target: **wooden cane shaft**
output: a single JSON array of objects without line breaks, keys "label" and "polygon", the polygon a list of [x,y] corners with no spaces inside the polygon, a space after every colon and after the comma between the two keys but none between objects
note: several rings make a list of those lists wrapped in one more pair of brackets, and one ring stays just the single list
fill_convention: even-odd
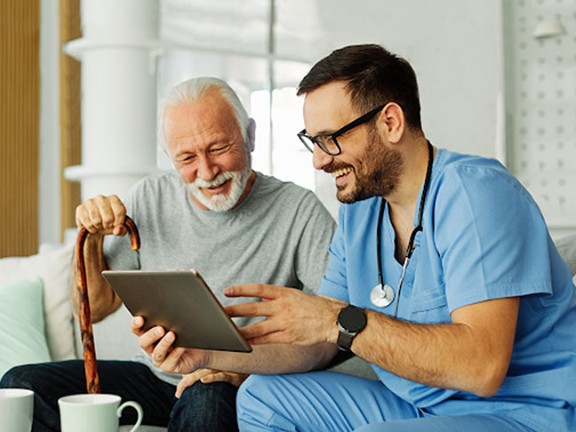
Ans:
[{"label": "wooden cane shaft", "polygon": [[[79,319],[83,349],[84,363],[87,393],[100,393],[100,384],[98,372],[90,310],[84,255],[84,244],[89,234],[87,228],[82,228],[78,235],[76,245],[77,271],[77,284],[79,304]],[[124,224],[130,235],[132,249],[137,250],[140,246],[140,237],[136,226],[132,219],[126,216]]]}]

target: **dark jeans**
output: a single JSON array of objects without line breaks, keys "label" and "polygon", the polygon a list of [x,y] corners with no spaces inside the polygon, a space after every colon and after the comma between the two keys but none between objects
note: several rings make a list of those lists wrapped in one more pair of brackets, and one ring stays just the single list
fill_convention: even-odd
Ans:
[{"label": "dark jeans", "polygon": [[[174,396],[176,387],[157,378],[146,365],[137,362],[123,361],[98,361],[98,371],[102,393],[117,394],[125,401],[131,400],[138,402],[143,407],[144,417],[143,424],[167,427],[170,432],[174,431],[237,431],[236,410],[235,403],[237,388],[227,383],[202,384],[198,382],[186,389],[179,400]],[[0,382],[0,388],[27,388],[35,391],[33,432],[60,431],[58,399],[63,396],[74,394],[86,393],[84,366],[82,359],[15,367],[7,372]],[[124,410],[120,420],[120,424],[134,424],[136,420],[134,410]]]}]

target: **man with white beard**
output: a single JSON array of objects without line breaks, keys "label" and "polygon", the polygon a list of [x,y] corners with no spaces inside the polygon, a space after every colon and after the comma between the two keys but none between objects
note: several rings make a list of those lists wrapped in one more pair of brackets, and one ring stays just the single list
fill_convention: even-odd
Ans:
[{"label": "man with white beard", "polygon": [[[238,97],[225,82],[212,78],[198,78],[183,82],[172,89],[162,105],[159,129],[163,144],[177,171],[145,178],[135,185],[124,203],[116,196],[99,196],[82,203],[76,210],[77,226],[89,229],[85,251],[92,320],[100,321],[120,307],[121,301],[101,275],[103,269],[131,269],[152,270],[193,268],[199,271],[222,303],[229,305],[241,300],[225,298],[222,291],[230,285],[258,282],[291,287],[311,292],[318,288],[327,260],[327,251],[335,226],[332,218],[313,193],[295,185],[252,171],[250,155],[254,148],[255,123],[248,116]],[[148,356],[142,355],[132,361],[98,361],[101,392],[120,395],[123,400],[137,401],[143,406],[145,424],[168,426],[170,431],[232,431],[237,429],[235,405],[236,391],[247,375],[204,369],[185,376],[165,373],[153,365]],[[1,386],[32,388],[35,392],[34,431],[59,430],[58,397],[85,392],[84,368],[81,360],[16,367],[5,375]],[[127,214],[138,226],[142,245],[137,255],[130,250],[123,223]],[[120,423],[134,423],[128,409]],[[240,327],[249,323],[249,318],[236,321]]]}]

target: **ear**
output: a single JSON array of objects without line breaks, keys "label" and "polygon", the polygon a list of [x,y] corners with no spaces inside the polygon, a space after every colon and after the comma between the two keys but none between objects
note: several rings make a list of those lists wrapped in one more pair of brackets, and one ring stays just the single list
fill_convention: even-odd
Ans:
[{"label": "ear", "polygon": [[397,103],[391,102],[384,107],[379,116],[379,120],[384,126],[386,134],[387,140],[393,143],[399,142],[404,133],[406,125],[403,110]]},{"label": "ear", "polygon": [[255,145],[255,134],[256,124],[254,120],[255,119],[250,118],[249,121],[247,128],[247,140],[246,147],[247,149],[250,153],[254,151]]}]

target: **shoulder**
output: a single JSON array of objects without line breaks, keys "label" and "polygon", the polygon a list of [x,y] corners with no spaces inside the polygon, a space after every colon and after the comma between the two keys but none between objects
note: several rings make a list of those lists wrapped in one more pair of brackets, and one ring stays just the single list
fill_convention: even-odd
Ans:
[{"label": "shoulder", "polygon": [[292,182],[280,180],[280,179],[257,172],[257,180],[255,193],[260,197],[273,196],[279,200],[283,200],[297,204],[304,202],[321,205],[320,201],[314,192],[310,190],[295,184]]},{"label": "shoulder", "polygon": [[252,205],[256,205],[260,207],[269,207],[269,211],[278,213],[298,219],[303,219],[318,218],[325,221],[333,219],[326,208],[314,192],[291,182],[281,180],[274,177],[265,175],[261,173],[257,173],[257,181],[254,188],[254,193],[250,200]]},{"label": "shoulder", "polygon": [[488,176],[512,176],[501,163],[495,159],[472,155],[462,154],[440,149],[437,153],[436,162],[433,169],[440,177],[456,176],[463,177],[467,174],[471,175],[473,180],[479,177]]},{"label": "shoulder", "polygon": [[164,171],[144,177],[134,184],[131,191],[132,196],[144,193],[151,193],[160,191],[165,192],[171,189],[178,189],[182,188],[183,184],[177,172],[173,171]]},{"label": "shoulder", "polygon": [[501,244],[509,244],[509,239],[526,237],[525,232],[527,226],[534,230],[538,227],[543,233],[547,230],[544,220],[537,204],[530,194],[514,176],[498,161],[491,159],[446,152],[440,155],[430,188],[429,200],[431,204],[426,211],[429,215],[437,240],[444,238],[446,247],[462,242],[464,236],[473,237],[476,244],[485,244],[488,236],[491,240],[501,239]]},{"label": "shoulder", "polygon": [[473,202],[489,202],[513,200],[519,200],[527,203],[534,204],[530,194],[522,185],[508,170],[505,166],[495,159],[455,153],[443,150],[438,153],[438,164],[435,164],[433,171],[433,180],[431,186],[432,194],[436,194],[440,198],[453,199],[455,195],[461,195]]}]

